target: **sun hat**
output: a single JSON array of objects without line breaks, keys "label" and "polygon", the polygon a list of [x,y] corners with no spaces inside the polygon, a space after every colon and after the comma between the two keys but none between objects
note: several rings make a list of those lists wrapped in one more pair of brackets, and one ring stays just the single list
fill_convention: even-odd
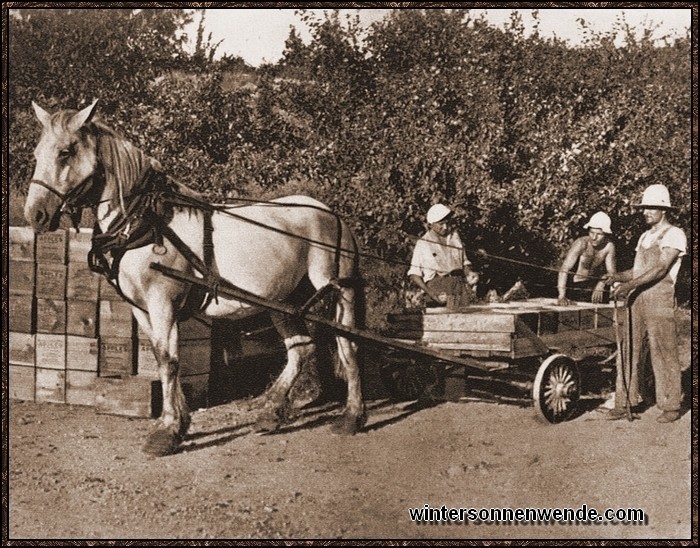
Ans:
[{"label": "sun hat", "polygon": [[436,223],[441,221],[451,214],[452,214],[452,210],[446,206],[442,204],[435,204],[428,210],[426,218],[427,222],[430,224]]},{"label": "sun hat", "polygon": [[597,228],[601,230],[607,234],[612,234],[611,225],[611,219],[605,212],[599,211],[594,214],[590,219],[587,224],[584,225],[584,228]]},{"label": "sun hat", "polygon": [[640,204],[634,204],[634,207],[654,209],[675,209],[671,204],[669,191],[665,185],[661,184],[652,184],[646,188],[643,194],[642,200]]}]

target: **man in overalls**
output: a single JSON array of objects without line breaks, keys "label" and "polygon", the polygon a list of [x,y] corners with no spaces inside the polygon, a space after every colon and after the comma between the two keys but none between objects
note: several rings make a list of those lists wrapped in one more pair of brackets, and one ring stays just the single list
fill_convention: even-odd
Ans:
[{"label": "man in overalls", "polygon": [[632,334],[631,371],[629,363],[618,367],[614,408],[607,414],[610,421],[627,417],[626,404],[637,405],[640,401],[638,382],[638,373],[643,337],[647,333],[655,382],[656,404],[662,412],[656,420],[661,423],[673,422],[680,418],[681,395],[681,370],[678,353],[675,318],[675,296],[674,287],[681,264],[681,257],[686,254],[687,239],[683,230],[671,224],[667,218],[667,211],[675,209],[671,206],[669,192],[665,185],[655,184],[648,187],[644,192],[641,204],[634,206],[641,208],[649,229],[639,239],[632,269],[607,277],[608,283],[623,282],[613,290],[613,297],[622,300],[629,296],[632,319]]}]

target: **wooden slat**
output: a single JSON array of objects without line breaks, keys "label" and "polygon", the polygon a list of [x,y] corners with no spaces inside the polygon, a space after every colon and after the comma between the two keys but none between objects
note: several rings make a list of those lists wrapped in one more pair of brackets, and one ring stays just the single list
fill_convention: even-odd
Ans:
[{"label": "wooden slat", "polygon": [[476,313],[456,313],[434,314],[425,314],[423,321],[423,325],[424,331],[461,331],[515,333],[515,317],[511,314],[506,314],[487,312],[478,312]]},{"label": "wooden slat", "polygon": [[11,227],[9,229],[9,258],[13,261],[21,261],[34,262],[35,258],[35,236],[31,227]]},{"label": "wooden slat", "polygon": [[10,398],[25,401],[34,401],[35,397],[35,368],[16,364],[10,363],[8,367],[8,389]]},{"label": "wooden slat", "polygon": [[10,295],[26,295],[31,296],[34,294],[36,265],[32,262],[18,261],[10,259],[9,264],[8,282],[9,288]]},{"label": "wooden slat", "polygon": [[50,299],[36,298],[37,316],[36,329],[38,333],[55,334],[66,334],[66,301],[62,299]]},{"label": "wooden slat", "polygon": [[98,304],[94,301],[86,301],[74,299],[67,301],[67,313],[66,330],[67,334],[83,337],[94,338],[98,337],[98,332],[97,328],[98,322]]},{"label": "wooden slat", "polygon": [[73,370],[68,369],[66,373],[65,400],[67,404],[76,405],[95,406],[95,396],[97,376],[96,372],[89,371]]},{"label": "wooden slat", "polygon": [[155,390],[160,390],[159,382],[134,376],[122,378],[117,376],[115,377],[98,377],[95,382],[95,408],[97,413],[146,418],[154,417],[155,411],[152,406]]},{"label": "wooden slat", "polygon": [[96,338],[68,335],[66,338],[66,368],[69,370],[78,370],[94,372],[98,372],[99,362],[99,355],[100,341]]},{"label": "wooden slat", "polygon": [[99,335],[109,337],[131,337],[134,329],[134,322],[131,305],[127,302],[121,301],[99,300]]},{"label": "wooden slat", "polygon": [[473,344],[480,345],[484,344],[504,350],[511,350],[512,333],[484,332],[462,331],[426,331],[423,336],[423,341],[433,343],[461,343],[467,346]]},{"label": "wooden slat", "polygon": [[11,331],[28,333],[32,333],[36,332],[36,300],[28,295],[14,295],[10,294],[8,298],[9,302],[9,311],[8,326]]},{"label": "wooden slat", "polygon": [[50,369],[44,368],[36,368],[35,401],[40,402],[44,402],[65,403],[65,370]]},{"label": "wooden slat", "polygon": [[35,355],[36,335],[32,334],[9,331],[9,362],[14,364],[28,366],[35,366]]}]

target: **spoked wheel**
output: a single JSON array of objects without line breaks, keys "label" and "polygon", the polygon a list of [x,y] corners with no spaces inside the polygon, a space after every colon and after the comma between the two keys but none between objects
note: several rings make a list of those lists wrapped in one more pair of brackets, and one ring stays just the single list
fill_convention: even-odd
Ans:
[{"label": "spoked wheel", "polygon": [[569,419],[574,412],[580,396],[580,375],[576,363],[570,358],[562,354],[555,354],[545,359],[539,368],[533,385],[533,397],[536,408],[540,416],[550,423],[558,423]]},{"label": "spoked wheel", "polygon": [[401,400],[415,400],[425,391],[426,387],[435,382],[435,372],[428,362],[418,359],[407,358],[400,360],[393,360],[382,368],[381,375],[384,385],[394,398]]}]

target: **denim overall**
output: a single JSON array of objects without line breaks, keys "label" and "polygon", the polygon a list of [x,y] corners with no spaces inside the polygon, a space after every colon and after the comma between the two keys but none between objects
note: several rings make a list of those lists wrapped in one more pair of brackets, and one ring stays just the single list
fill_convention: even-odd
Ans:
[{"label": "denim overall", "polygon": [[[679,411],[681,402],[681,369],[678,354],[676,326],[674,314],[675,304],[674,282],[668,273],[663,279],[646,286],[640,287],[633,295],[633,301],[631,305],[632,333],[631,372],[628,364],[622,364],[623,371],[617,370],[615,406],[620,409],[625,408],[627,395],[626,386],[629,386],[629,402],[633,406],[640,402],[638,381],[642,347],[644,336],[648,335],[649,347],[655,382],[656,403],[661,411]],[[637,278],[659,262],[661,255],[660,241],[671,226],[658,233],[650,247],[646,248],[640,245],[635,257],[633,268],[633,277]]]}]

